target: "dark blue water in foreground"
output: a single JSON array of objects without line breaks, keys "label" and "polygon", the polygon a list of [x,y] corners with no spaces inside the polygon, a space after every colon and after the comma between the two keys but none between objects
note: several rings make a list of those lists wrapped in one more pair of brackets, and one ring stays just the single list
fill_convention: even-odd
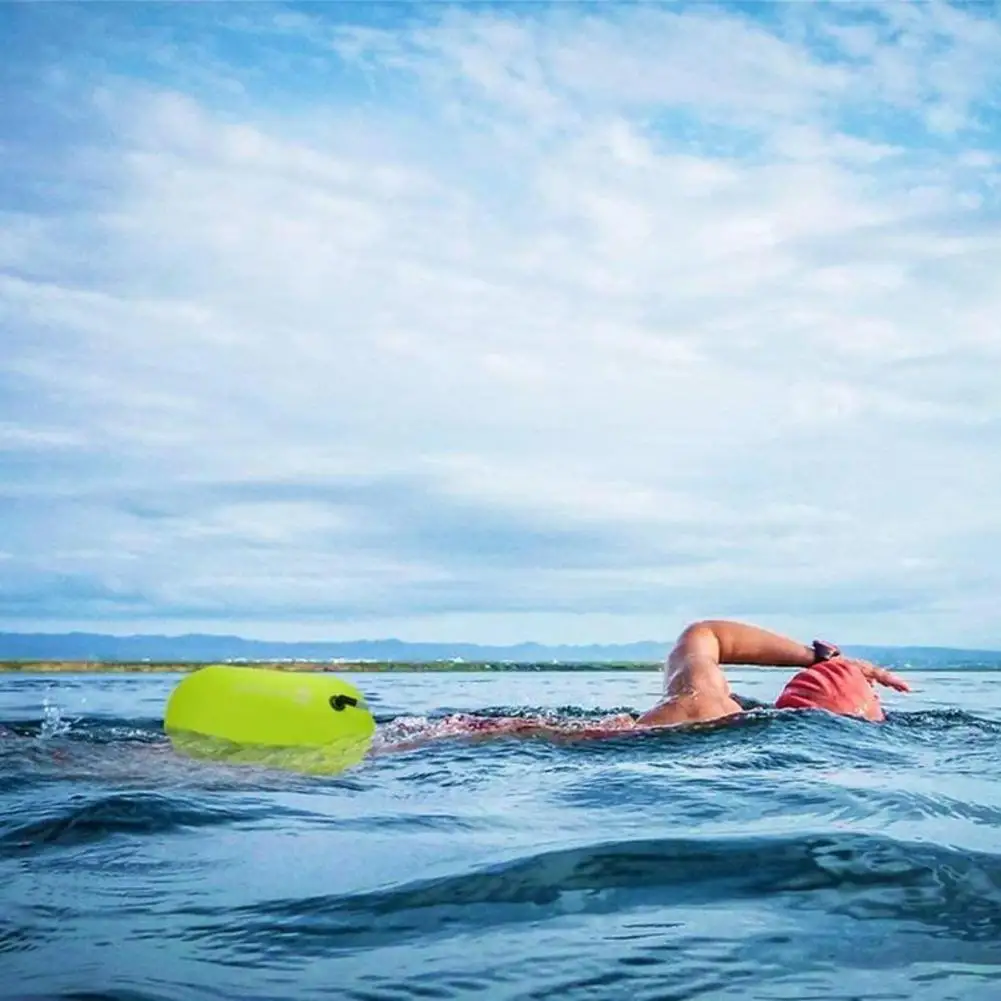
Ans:
[{"label": "dark blue water in foreground", "polygon": [[[341,778],[312,778],[257,768],[200,764],[174,755],[159,726],[174,676],[0,676],[0,722],[16,732],[0,741],[0,996],[9,999],[296,999],[664,999],[894,999],[996,1001],[1001,990],[1001,673],[942,672],[909,674],[916,693],[886,698],[890,721],[876,726],[814,714],[758,712],[740,722],[577,745],[514,738],[472,745],[454,739],[373,760]],[[424,724],[413,719],[461,710],[555,710],[579,717],[648,707],[658,690],[655,673],[354,675],[385,728],[384,742]],[[735,690],[753,698],[772,698],[789,672],[734,671]]]}]

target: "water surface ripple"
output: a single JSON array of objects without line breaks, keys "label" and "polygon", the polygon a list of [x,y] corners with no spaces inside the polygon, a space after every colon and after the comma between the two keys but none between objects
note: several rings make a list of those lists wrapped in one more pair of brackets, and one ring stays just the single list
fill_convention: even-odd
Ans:
[{"label": "water surface ripple", "polygon": [[[160,728],[162,708],[175,676],[0,677],[0,958],[6,997],[24,1001],[175,1001],[338,998],[395,1001],[424,998],[555,999],[908,999],[986,1001],[1001,998],[1001,689],[996,672],[921,672],[913,697],[890,697],[888,722],[877,726],[815,714],[755,710],[739,721],[583,743],[517,738],[475,742],[450,736],[440,722],[454,712],[541,714],[585,720],[650,704],[657,678],[644,674],[380,675],[360,678],[381,723],[376,755],[342,777],[302,776],[276,769],[198,763],[174,755]],[[768,702],[782,677],[749,670],[734,679],[750,698]],[[422,747],[396,748],[416,734],[434,738]]]}]

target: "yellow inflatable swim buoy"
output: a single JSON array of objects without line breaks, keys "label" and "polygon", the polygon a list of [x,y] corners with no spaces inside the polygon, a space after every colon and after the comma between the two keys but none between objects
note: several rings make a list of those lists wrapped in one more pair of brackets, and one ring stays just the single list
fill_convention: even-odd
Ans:
[{"label": "yellow inflatable swim buoy", "polygon": [[176,749],[194,757],[258,763],[308,772],[335,773],[360,762],[366,754],[375,731],[375,723],[362,695],[355,687],[332,675],[277,670],[272,668],[212,664],[188,675],[173,689],[167,704],[163,726]]}]

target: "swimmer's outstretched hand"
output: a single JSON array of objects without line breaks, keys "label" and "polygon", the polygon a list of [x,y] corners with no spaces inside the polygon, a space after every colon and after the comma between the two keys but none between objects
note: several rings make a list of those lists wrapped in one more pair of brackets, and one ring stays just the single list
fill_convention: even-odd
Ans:
[{"label": "swimmer's outstretched hand", "polygon": [[911,692],[910,685],[903,679],[886,669],[878,667],[866,661],[858,660],[851,662],[856,664],[870,682],[902,692]]}]

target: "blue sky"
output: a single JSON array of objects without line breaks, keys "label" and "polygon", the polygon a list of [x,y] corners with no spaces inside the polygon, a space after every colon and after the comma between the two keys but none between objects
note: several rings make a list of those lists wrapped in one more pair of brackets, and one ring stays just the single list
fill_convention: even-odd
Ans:
[{"label": "blue sky", "polygon": [[248,636],[598,642],[671,637],[691,618],[727,616],[842,642],[1001,644],[1001,461],[1001,128],[1001,29],[991,6],[931,4],[231,5],[2,5],[0,30],[16,42],[0,74],[0,629],[240,632]]}]

